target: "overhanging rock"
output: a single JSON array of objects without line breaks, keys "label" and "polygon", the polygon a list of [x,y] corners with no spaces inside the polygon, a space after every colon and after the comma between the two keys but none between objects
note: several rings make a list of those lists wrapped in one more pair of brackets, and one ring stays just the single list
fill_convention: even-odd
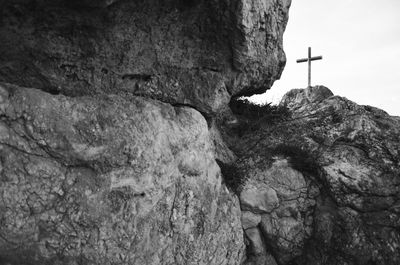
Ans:
[{"label": "overhanging rock", "polygon": [[137,0],[68,1],[64,0],[2,1],[0,15],[0,54],[0,81],[12,83],[22,86],[38,88],[55,94],[59,93],[71,96],[100,94],[132,94],[157,99],[169,103],[190,105],[205,113],[215,113],[227,105],[232,95],[246,95],[264,92],[279,78],[285,62],[285,57],[282,47],[282,36],[287,22],[290,0],[187,0]]}]

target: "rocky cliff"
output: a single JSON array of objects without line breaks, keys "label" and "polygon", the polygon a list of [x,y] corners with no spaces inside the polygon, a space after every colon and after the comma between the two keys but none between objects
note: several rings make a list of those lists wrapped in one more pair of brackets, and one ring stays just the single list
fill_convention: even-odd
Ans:
[{"label": "rocky cliff", "polygon": [[73,0],[0,0],[0,181],[0,264],[16,265],[31,264],[240,264],[245,258],[245,247],[238,198],[227,189],[216,161],[218,156],[234,157],[220,136],[215,120],[229,112],[228,103],[233,96],[263,92],[279,77],[285,63],[282,41],[290,0],[249,1],[241,0],[166,0]]},{"label": "rocky cliff", "polygon": [[290,0],[249,1],[245,0],[109,0],[28,0],[0,1],[0,35],[3,40],[0,44],[0,80],[27,87],[34,87],[55,94],[73,96],[117,93],[121,95],[137,95],[170,103],[190,105],[204,113],[215,113],[226,107],[231,95],[259,93],[269,88],[280,75],[285,63],[285,57],[282,47],[282,36],[286,23]]},{"label": "rocky cliff", "polygon": [[0,182],[0,264],[15,265],[208,264],[273,265],[400,264],[400,178],[400,120],[370,106],[360,106],[321,87],[290,91],[282,101],[281,106],[257,109],[250,118],[233,107],[238,96],[264,92],[280,76],[285,63],[282,36],[287,20],[290,0],[79,0],[2,0],[0,4]]},{"label": "rocky cliff", "polygon": [[233,264],[239,263],[243,248],[238,201],[221,183],[220,171],[215,161],[206,121],[198,112],[186,107],[173,107],[167,104],[142,98],[124,99],[118,96],[69,98],[62,95],[54,96],[38,90],[22,88],[3,84],[0,89],[1,97],[0,141],[1,197],[0,263],[7,264]]},{"label": "rocky cliff", "polygon": [[249,264],[314,264],[318,265],[349,264],[399,264],[400,260],[400,117],[390,117],[386,112],[370,106],[360,106],[342,97],[334,96],[328,88],[320,86],[306,89],[296,89],[287,93],[282,100],[281,107],[289,110],[290,115],[277,122],[271,122],[271,117],[260,121],[256,129],[249,130],[240,138],[236,138],[234,149],[240,157],[236,164],[236,171],[241,173],[242,185],[239,193],[242,212],[242,223],[248,243]]}]

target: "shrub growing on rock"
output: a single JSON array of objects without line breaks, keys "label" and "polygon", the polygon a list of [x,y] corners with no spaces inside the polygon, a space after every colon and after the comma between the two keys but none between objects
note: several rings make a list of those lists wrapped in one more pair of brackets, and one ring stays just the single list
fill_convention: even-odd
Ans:
[{"label": "shrub growing on rock", "polygon": [[221,171],[225,184],[228,188],[230,190],[235,193],[239,195],[242,188],[246,180],[246,178],[239,172],[241,172],[239,168],[234,164],[230,164],[224,163],[220,160],[216,160],[221,170]]},{"label": "shrub growing on rock", "polygon": [[304,174],[313,176],[317,176],[320,170],[320,166],[318,165],[317,160],[313,153],[307,150],[304,150],[298,146],[289,144],[278,144],[272,151],[272,155],[279,155],[287,157],[289,162],[293,168]]},{"label": "shrub growing on rock", "polygon": [[236,98],[231,100],[230,105],[231,110],[238,118],[240,122],[236,128],[236,132],[239,136],[243,136],[249,130],[253,131],[258,129],[264,124],[275,124],[288,118],[290,114],[289,110],[285,107],[277,105],[273,105],[272,103],[258,104],[251,102],[247,99],[240,98]]},{"label": "shrub growing on rock", "polygon": [[249,101],[248,99],[241,98],[231,99],[230,106],[231,109],[234,114],[253,120],[256,120],[264,118],[267,121],[273,121],[280,120],[287,117],[289,114],[289,110],[285,107],[277,105],[273,105],[272,103],[257,104]]}]

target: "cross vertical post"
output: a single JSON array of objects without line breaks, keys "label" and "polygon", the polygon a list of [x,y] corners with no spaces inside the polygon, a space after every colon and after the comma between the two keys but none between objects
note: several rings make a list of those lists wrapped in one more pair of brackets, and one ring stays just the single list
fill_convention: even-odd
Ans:
[{"label": "cross vertical post", "polygon": [[311,87],[311,62],[315,60],[321,60],[322,58],[322,56],[318,56],[314,57],[311,56],[311,47],[308,47],[308,56],[307,58],[299,59],[298,58],[297,63],[308,62],[308,87]]},{"label": "cross vertical post", "polygon": [[311,59],[310,61],[311,55],[311,47],[308,47],[308,87],[311,87]]}]

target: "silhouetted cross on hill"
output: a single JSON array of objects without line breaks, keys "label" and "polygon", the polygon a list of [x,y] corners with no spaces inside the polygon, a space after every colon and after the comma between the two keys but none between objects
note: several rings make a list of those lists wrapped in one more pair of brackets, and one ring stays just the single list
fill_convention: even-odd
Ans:
[{"label": "silhouetted cross on hill", "polygon": [[321,60],[322,58],[322,56],[311,57],[311,47],[308,47],[308,58],[299,59],[298,58],[297,63],[308,62],[308,87],[311,87],[311,61],[317,60]]}]

